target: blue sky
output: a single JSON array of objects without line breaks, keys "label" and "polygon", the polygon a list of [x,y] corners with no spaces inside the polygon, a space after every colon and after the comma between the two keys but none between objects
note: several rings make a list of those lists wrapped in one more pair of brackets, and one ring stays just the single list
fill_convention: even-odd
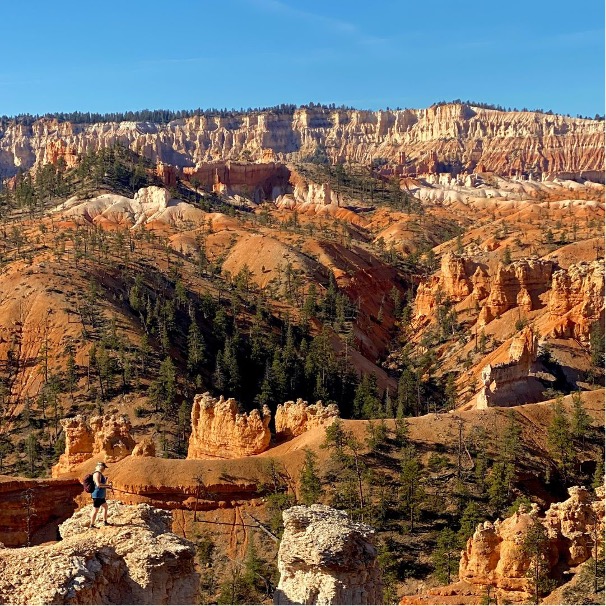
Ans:
[{"label": "blue sky", "polygon": [[552,1],[462,2],[435,0],[430,3],[401,0],[376,0],[372,3],[353,0],[225,0],[218,2],[199,0],[130,0],[97,2],[32,0],[25,2],[8,2],[3,6],[0,45],[0,115],[74,110],[104,112],[148,108],[249,107],[312,102],[344,104],[364,108],[425,107],[436,101],[463,98],[509,106],[550,109],[559,113],[591,115],[604,113],[604,5],[600,0]]}]

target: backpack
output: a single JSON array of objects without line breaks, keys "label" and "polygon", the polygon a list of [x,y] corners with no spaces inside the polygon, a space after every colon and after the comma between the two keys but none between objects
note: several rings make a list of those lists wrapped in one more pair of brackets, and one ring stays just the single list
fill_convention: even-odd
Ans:
[{"label": "backpack", "polygon": [[87,474],[82,480],[81,482],[84,488],[84,491],[88,493],[92,493],[95,489],[96,487],[95,483],[93,479],[93,474]]}]

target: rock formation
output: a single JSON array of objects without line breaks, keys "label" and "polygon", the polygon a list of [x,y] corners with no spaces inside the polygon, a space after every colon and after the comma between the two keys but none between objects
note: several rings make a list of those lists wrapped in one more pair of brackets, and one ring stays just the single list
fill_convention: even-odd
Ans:
[{"label": "rock formation", "polygon": [[194,569],[194,546],[189,542],[171,533],[171,514],[145,505],[127,506],[112,501],[108,509],[113,526],[89,530],[87,526],[90,518],[91,505],[79,510],[59,527],[62,541],[54,544],[17,550],[0,549],[0,603],[44,604],[193,604],[198,586],[198,576]]},{"label": "rock formation", "polygon": [[559,270],[554,272],[549,300],[549,313],[557,322],[552,334],[557,338],[573,337],[586,342],[589,338],[591,323],[598,321],[604,322],[604,266],[602,261],[595,261],[591,263],[581,263],[572,265],[566,270]]},{"label": "rock formation", "polygon": [[0,476],[0,543],[8,547],[19,547],[38,544],[42,542],[55,539],[57,524],[72,515],[77,506],[76,498],[83,493],[82,485],[75,479],[46,480],[4,476]]},{"label": "rock formation", "polygon": [[192,430],[190,437],[187,458],[192,459],[217,458],[235,458],[259,454],[268,448],[271,436],[269,426],[271,415],[268,407],[264,406],[261,414],[256,409],[247,414],[238,412],[238,403],[233,399],[225,400],[222,395],[217,401],[209,392],[195,396],[191,414]]},{"label": "rock formation", "polygon": [[311,507],[299,506],[293,507],[283,512],[284,532],[278,554],[278,569],[280,573],[280,581],[274,595],[274,604],[378,604],[383,603],[381,575],[376,561],[377,551],[373,543],[374,531],[371,527],[352,522],[346,513],[323,505],[312,505]]},{"label": "rock formation", "polygon": [[551,277],[553,270],[553,262],[536,259],[519,259],[508,265],[500,263],[490,281],[490,293],[484,303],[481,316],[483,323],[487,323],[510,309],[517,307],[526,312],[536,309],[541,305],[538,296],[549,289],[551,285]]},{"label": "rock formation", "polygon": [[155,444],[152,438],[148,437],[144,437],[141,441],[136,444],[131,453],[133,457],[155,457],[156,451]]},{"label": "rock formation", "polygon": [[509,361],[503,364],[493,365],[489,364],[483,368],[481,374],[482,388],[477,397],[477,408],[482,409],[492,406],[520,404],[518,394],[527,394],[530,371],[533,364],[537,360],[538,340],[536,335],[530,327],[526,327],[512,341],[509,352]]},{"label": "rock formation", "polygon": [[419,321],[424,322],[431,318],[440,297],[447,298],[456,303],[462,301],[471,296],[475,302],[482,305],[479,317],[479,324],[487,324],[508,310],[517,307],[528,313],[542,306],[539,296],[551,288],[554,265],[553,261],[531,258],[517,260],[507,265],[500,262],[492,275],[488,273],[487,268],[476,262],[448,252],[442,258],[440,272],[425,283],[419,286],[415,303],[415,318]]},{"label": "rock formation", "polygon": [[275,420],[276,434],[278,438],[289,439],[297,436],[316,427],[321,427],[331,424],[339,415],[338,407],[334,404],[324,405],[319,401],[311,405],[299,398],[296,402],[290,401],[278,406],[276,413]]},{"label": "rock formation", "polygon": [[129,419],[124,415],[107,414],[102,416],[94,416],[87,421],[85,417],[81,415],[72,418],[62,419],[61,423],[65,436],[65,452],[59,457],[59,461],[52,469],[52,476],[57,477],[71,471],[85,461],[93,457],[109,462],[114,462],[128,456],[133,450],[135,443],[131,433],[132,427]]},{"label": "rock formation", "polygon": [[604,487],[597,489],[595,499],[585,488],[573,487],[568,490],[570,498],[561,503],[552,504],[542,519],[535,505],[530,512],[522,506],[518,512],[502,521],[480,523],[467,543],[459,563],[459,582],[429,590],[426,594],[408,596],[402,600],[401,604],[479,603],[486,596],[487,588],[491,588],[492,599],[499,603],[526,603],[532,596],[532,580],[526,576],[532,560],[519,549],[527,531],[536,518],[546,528],[549,540],[545,553],[551,575],[556,578],[569,568],[585,562],[592,556],[593,542],[592,537],[604,535]]},{"label": "rock formation", "polygon": [[373,158],[384,157],[406,174],[448,173],[453,165],[462,173],[469,174],[488,171],[505,174],[519,174],[564,173],[568,176],[603,179],[604,155],[602,122],[533,112],[507,112],[480,108],[461,104],[450,104],[418,110],[384,111],[333,110],[318,108],[300,108],[289,114],[277,114],[272,111],[228,116],[197,116],[173,121],[165,125],[129,122],[83,125],[42,118],[31,125],[11,123],[0,129],[0,173],[11,176],[38,163],[48,162],[53,156],[47,144],[59,141],[75,155],[120,143],[143,154],[155,162],[190,168],[221,159],[240,159],[289,161],[308,157],[319,149],[325,149],[332,163],[346,161],[369,164]]}]

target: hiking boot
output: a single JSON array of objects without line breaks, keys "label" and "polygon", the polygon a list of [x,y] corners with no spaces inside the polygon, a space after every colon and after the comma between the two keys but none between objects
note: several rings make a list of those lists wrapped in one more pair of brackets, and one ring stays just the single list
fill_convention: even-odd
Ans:
[{"label": "hiking boot", "polygon": [[104,521],[103,524],[105,526],[111,526],[114,525],[110,522]]}]

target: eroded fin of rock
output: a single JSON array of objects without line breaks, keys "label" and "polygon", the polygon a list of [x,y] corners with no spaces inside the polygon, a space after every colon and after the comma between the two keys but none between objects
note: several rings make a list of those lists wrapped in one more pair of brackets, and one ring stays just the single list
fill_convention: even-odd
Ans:
[{"label": "eroded fin of rock", "polygon": [[222,395],[217,400],[209,392],[195,396],[191,414],[192,430],[189,441],[187,458],[192,459],[219,458],[225,459],[242,457],[260,454],[268,448],[271,437],[269,426],[271,415],[269,408],[264,406],[261,412],[255,409],[248,413],[240,413],[237,402],[232,398],[225,400]]}]

